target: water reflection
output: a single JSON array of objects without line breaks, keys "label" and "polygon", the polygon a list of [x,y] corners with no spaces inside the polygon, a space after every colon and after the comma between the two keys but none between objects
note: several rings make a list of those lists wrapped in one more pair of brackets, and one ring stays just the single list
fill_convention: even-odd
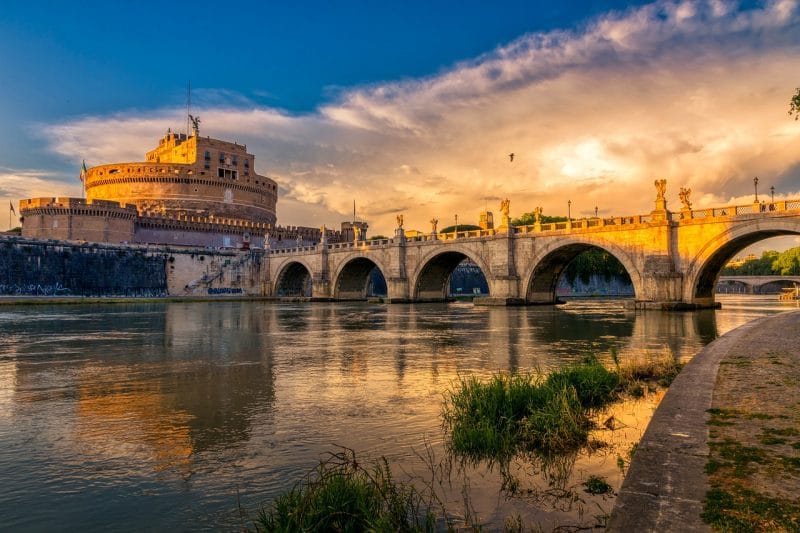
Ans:
[{"label": "water reflection", "polygon": [[[721,333],[745,321],[782,309],[770,300],[723,300],[723,310],[694,313],[630,312],[615,302],[572,302],[562,307],[482,308],[467,303],[414,305],[217,303],[4,307],[0,313],[0,500],[0,529],[34,528],[103,529],[237,528],[236,504],[252,509],[288,487],[336,443],[372,456],[385,455],[409,472],[422,465],[417,454],[423,440],[440,451],[443,438],[439,419],[442,391],[461,374],[485,376],[499,370],[553,369],[591,352],[606,358],[613,347],[624,358],[651,352],[686,359]],[[471,480],[484,517],[500,516],[507,505],[498,503],[497,486],[488,480]]]}]

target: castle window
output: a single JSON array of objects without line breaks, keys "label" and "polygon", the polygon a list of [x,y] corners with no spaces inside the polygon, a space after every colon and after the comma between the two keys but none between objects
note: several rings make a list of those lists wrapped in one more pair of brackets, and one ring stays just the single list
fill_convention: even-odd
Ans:
[{"label": "castle window", "polygon": [[237,156],[235,155],[233,155],[231,161],[232,159],[232,165],[234,166],[238,166]]},{"label": "castle window", "polygon": [[211,155],[210,151],[206,150],[204,155],[204,159],[208,161],[211,159]]},{"label": "castle window", "polygon": [[220,178],[224,178],[236,180],[237,178],[238,172],[235,170],[226,169],[222,168],[218,168],[218,177]]},{"label": "castle window", "polygon": [[225,156],[224,152],[220,152],[219,155],[219,163],[222,164],[225,162]]},{"label": "castle window", "polygon": [[245,159],[244,162],[244,166],[245,168],[249,168],[249,159]]}]

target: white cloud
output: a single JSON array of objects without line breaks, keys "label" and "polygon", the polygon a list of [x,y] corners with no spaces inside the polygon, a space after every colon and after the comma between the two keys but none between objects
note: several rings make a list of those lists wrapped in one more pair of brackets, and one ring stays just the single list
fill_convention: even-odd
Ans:
[{"label": "white cloud", "polygon": [[[13,227],[18,226],[19,202],[20,198],[39,197],[73,197],[81,195],[81,187],[76,174],[75,182],[71,184],[57,180],[63,176],[58,176],[49,171],[33,169],[15,169],[0,167],[0,228]],[[16,216],[12,215],[10,205],[13,205]]]},{"label": "white cloud", "polygon": [[[788,101],[800,73],[800,12],[797,1],[777,0],[759,9],[742,11],[732,2],[712,1],[666,1],[601,17],[581,30],[530,34],[432,77],[352,88],[311,114],[295,115],[253,104],[223,90],[205,91],[200,133],[246,143],[257,158],[257,169],[277,180],[284,194],[279,201],[279,223],[291,225],[336,225],[350,218],[353,198],[375,233],[391,234],[395,213],[403,211],[408,228],[424,228],[432,216],[449,221],[458,212],[460,221],[476,220],[487,198],[511,198],[512,216],[542,205],[549,214],[565,214],[568,198],[575,213],[629,214],[650,212],[654,195],[652,179],[666,177],[671,205],[676,205],[679,186],[690,186],[699,206],[748,195],[753,175],[760,175],[765,188],[783,175],[780,194],[800,193],[800,123],[787,118]],[[183,130],[185,122],[182,109],[161,109],[82,118],[45,127],[53,151],[75,160],[85,159],[92,164],[141,159],[168,127]]]}]

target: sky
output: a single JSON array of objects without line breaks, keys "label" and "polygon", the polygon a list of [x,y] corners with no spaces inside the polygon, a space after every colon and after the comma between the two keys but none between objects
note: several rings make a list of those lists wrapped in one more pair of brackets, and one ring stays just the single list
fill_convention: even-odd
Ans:
[{"label": "sky", "polygon": [[[285,5],[269,2],[24,2],[5,0],[0,15],[0,228],[8,225],[9,203],[34,196],[80,196],[79,166],[141,160],[167,130],[185,131],[187,88],[190,82],[193,114],[201,116],[201,134],[244,143],[256,157],[256,171],[279,182],[278,224],[334,227],[351,218],[355,200],[358,218],[370,223],[370,234],[393,234],[396,214],[403,214],[406,229],[431,230],[429,221],[475,223],[484,208],[498,212],[500,199],[510,198],[512,218],[540,206],[550,215],[574,216],[645,214],[654,209],[654,179],[667,178],[668,208],[679,210],[679,187],[690,187],[694,207],[750,203],[754,194],[753,177],[758,176],[760,198],[774,186],[776,199],[800,196],[800,122],[788,117],[789,99],[800,83],[800,1],[735,2],[722,0],[637,2],[608,1],[536,2],[310,2]],[[795,237],[761,243],[760,247],[781,248],[800,245]]]}]

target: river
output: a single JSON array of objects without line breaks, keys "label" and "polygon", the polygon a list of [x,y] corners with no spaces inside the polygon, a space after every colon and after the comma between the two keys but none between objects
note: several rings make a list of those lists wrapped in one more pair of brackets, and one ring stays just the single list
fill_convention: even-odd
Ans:
[{"label": "river", "polygon": [[[772,296],[720,296],[722,310],[680,313],[626,311],[621,301],[578,300],[559,307],[484,308],[467,303],[410,305],[351,303],[312,303],[220,302],[0,307],[0,513],[0,530],[236,530],[249,525],[260,507],[290,487],[326,454],[346,445],[367,460],[385,455],[398,473],[425,473],[425,454],[442,458],[441,394],[459,375],[487,376],[499,370],[551,370],[593,352],[605,360],[613,347],[623,359],[665,353],[685,361],[716,337],[756,317],[795,307]],[[587,520],[588,509],[549,510],[541,497],[508,498],[499,493],[498,474],[485,465],[467,469],[472,506],[489,528],[499,528],[510,512],[548,528],[565,521]],[[659,395],[621,407],[631,418],[622,447],[640,437]],[[573,481],[588,472],[601,472],[618,489],[623,476],[610,457],[578,457]],[[599,514],[609,511],[614,500],[585,501]],[[446,500],[457,508],[461,485],[447,493]],[[523,474],[529,464],[516,465]]]}]

